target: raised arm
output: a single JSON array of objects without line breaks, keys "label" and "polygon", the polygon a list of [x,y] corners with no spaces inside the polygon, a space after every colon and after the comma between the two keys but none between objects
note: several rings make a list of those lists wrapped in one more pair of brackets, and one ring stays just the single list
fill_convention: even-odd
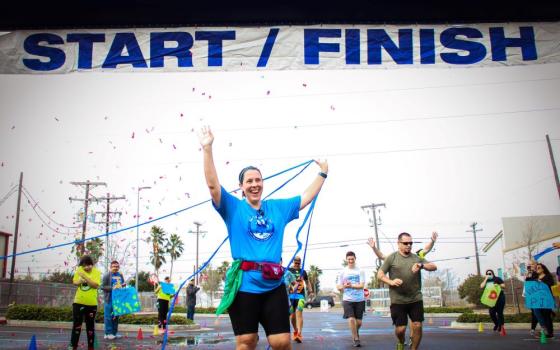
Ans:
[{"label": "raised arm", "polygon": [[432,250],[435,243],[438,237],[438,233],[434,231],[432,234],[430,242],[427,243],[423,249],[424,253],[425,254],[429,253]]},{"label": "raised arm", "polygon": [[213,203],[219,207],[221,199],[221,187],[218,178],[217,172],[214,163],[213,157],[212,146],[214,139],[213,134],[209,126],[205,126],[200,130],[199,139],[200,143],[202,147],[203,157],[203,164],[205,177],[208,188],[209,188]]},{"label": "raised arm", "polygon": [[378,258],[378,259],[383,260],[385,259],[385,255],[380,251],[376,245],[376,244],[375,240],[371,237],[369,238],[368,239],[368,244],[373,250],[373,251]]},{"label": "raised arm", "polygon": [[488,279],[488,275],[486,275],[483,281],[480,285],[480,288],[485,288],[486,283]]},{"label": "raised arm", "polygon": [[314,180],[304,192],[301,197],[300,210],[304,209],[317,195],[322,187],[325,181],[326,177],[328,173],[328,164],[326,160],[321,161],[315,160],[315,163],[319,165],[320,169],[320,173],[318,173]]}]

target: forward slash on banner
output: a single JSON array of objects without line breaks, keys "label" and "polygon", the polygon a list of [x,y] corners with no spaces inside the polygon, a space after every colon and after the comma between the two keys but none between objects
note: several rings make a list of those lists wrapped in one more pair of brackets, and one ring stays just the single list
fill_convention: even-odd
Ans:
[{"label": "forward slash on banner", "polygon": [[276,40],[277,36],[279,32],[279,28],[271,28],[267,37],[267,39],[264,46],[262,51],[258,62],[257,67],[266,67],[269,58],[272,52],[272,49]]}]

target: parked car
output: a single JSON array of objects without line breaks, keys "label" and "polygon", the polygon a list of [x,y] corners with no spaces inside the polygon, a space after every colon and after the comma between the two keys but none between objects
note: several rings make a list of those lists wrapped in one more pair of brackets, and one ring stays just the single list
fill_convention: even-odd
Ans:
[{"label": "parked car", "polygon": [[305,307],[309,309],[313,308],[314,307],[320,307],[321,303],[321,300],[327,300],[330,307],[334,307],[335,304],[332,296],[316,296],[311,300],[306,302]]}]

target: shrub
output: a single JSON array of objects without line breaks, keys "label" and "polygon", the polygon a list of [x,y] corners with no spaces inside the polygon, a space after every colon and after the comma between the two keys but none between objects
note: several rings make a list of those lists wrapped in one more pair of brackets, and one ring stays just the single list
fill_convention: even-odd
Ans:
[{"label": "shrub", "polygon": [[[196,307],[195,309],[195,313],[204,314],[212,314],[216,312],[216,308],[212,307],[204,308],[200,308]],[[175,306],[173,312],[174,313],[179,313],[186,314],[186,307],[182,306]]]},{"label": "shrub", "polygon": [[464,299],[466,298],[468,302],[475,305],[480,306],[482,305],[480,299],[483,293],[483,289],[479,287],[484,278],[482,276],[474,275],[470,275],[458,288],[460,298]]},{"label": "shrub", "polygon": [[473,310],[467,307],[428,307],[424,308],[424,313],[471,313],[474,311]]},{"label": "shrub", "polygon": [[[59,321],[72,322],[72,309],[69,307],[49,307],[34,305],[15,305],[10,306],[7,311],[6,318],[13,320],[26,320],[49,321]],[[153,325],[157,324],[157,315],[138,315],[133,314],[120,316],[120,324],[148,324]],[[171,324],[185,325],[186,324],[192,324],[192,321],[180,316],[173,315],[171,318]],[[96,315],[96,323],[103,323],[103,310],[99,309]]]}]

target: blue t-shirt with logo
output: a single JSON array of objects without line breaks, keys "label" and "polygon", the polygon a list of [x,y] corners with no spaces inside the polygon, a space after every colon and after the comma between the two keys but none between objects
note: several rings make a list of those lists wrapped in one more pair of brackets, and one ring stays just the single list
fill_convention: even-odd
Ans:
[{"label": "blue t-shirt with logo", "polygon": [[[279,263],[282,253],[282,245],[285,226],[291,221],[298,218],[301,200],[300,196],[284,199],[272,199],[262,201],[260,210],[253,209],[245,200],[239,199],[229,193],[222,186],[220,207],[214,206],[223,219],[227,227],[231,251],[233,259],[240,259],[246,261]],[[261,293],[269,291],[279,286],[283,280],[264,280],[260,271],[244,271],[240,291],[254,293]]]}]

